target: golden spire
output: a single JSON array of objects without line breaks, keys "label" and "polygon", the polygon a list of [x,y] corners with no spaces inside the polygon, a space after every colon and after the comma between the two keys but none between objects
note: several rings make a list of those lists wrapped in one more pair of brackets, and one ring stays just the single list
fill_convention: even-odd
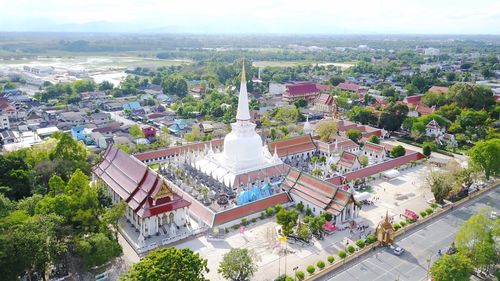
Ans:
[{"label": "golden spire", "polygon": [[246,85],[246,79],[245,64],[245,60],[243,57],[242,68],[241,79],[241,83],[245,83]]}]

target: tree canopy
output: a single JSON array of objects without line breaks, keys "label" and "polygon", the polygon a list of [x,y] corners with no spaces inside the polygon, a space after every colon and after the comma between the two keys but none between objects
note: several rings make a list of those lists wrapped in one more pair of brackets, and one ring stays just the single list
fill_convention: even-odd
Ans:
[{"label": "tree canopy", "polygon": [[119,279],[123,281],[151,281],[155,280],[174,281],[182,280],[203,281],[208,281],[208,279],[204,277],[204,274],[209,272],[207,265],[207,260],[202,258],[198,254],[187,248],[182,249],[172,248],[161,248],[150,252],[139,262],[133,265],[131,269]]},{"label": "tree canopy", "polygon": [[321,140],[324,141],[329,141],[335,139],[335,138],[337,134],[337,127],[335,123],[333,121],[329,120],[324,120],[317,123],[315,129],[316,133],[319,135]]},{"label": "tree canopy", "polygon": [[257,266],[254,255],[247,249],[234,248],[224,255],[222,260],[219,265],[218,272],[226,279],[233,281],[246,281],[250,280],[253,275],[257,270]]},{"label": "tree canopy", "polygon": [[469,151],[470,159],[474,164],[480,167],[484,172],[487,179],[491,176],[496,176],[500,174],[500,139],[491,139],[489,140],[477,142],[473,148]]}]

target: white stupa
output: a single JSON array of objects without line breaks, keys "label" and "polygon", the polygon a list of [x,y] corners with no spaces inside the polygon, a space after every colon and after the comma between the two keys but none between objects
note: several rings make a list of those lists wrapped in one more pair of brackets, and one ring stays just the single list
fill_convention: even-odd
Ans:
[{"label": "white stupa", "polygon": [[231,124],[232,131],[225,136],[224,142],[223,151],[219,153],[214,153],[211,147],[209,153],[202,159],[196,162],[195,166],[204,173],[209,175],[228,186],[232,186],[237,176],[283,164],[275,150],[274,155],[270,153],[267,146],[263,144],[261,137],[255,131],[256,124],[250,122],[249,103],[247,90],[244,63],[243,65],[236,118],[236,122]]}]

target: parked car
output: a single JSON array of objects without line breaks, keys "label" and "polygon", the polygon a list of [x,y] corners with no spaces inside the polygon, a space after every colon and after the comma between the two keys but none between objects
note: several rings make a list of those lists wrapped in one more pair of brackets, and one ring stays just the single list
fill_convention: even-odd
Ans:
[{"label": "parked car", "polygon": [[393,253],[394,254],[398,256],[399,256],[405,252],[405,249],[395,244],[394,245],[390,245],[390,249]]}]

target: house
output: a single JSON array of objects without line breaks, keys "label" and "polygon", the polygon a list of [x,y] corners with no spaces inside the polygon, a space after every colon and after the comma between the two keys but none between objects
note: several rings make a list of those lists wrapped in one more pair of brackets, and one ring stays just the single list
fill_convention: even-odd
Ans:
[{"label": "house", "polygon": [[157,132],[156,128],[149,126],[151,127],[142,128],[142,132],[144,133],[144,137],[149,140],[154,140],[156,137],[156,132]]},{"label": "house", "polygon": [[313,108],[314,110],[327,113],[334,112],[336,111],[336,102],[335,97],[329,94],[323,93],[317,96],[313,103],[314,107]]},{"label": "house", "polygon": [[72,124],[75,126],[84,125],[87,121],[87,117],[86,113],[82,112],[63,112],[59,114],[59,116],[58,120],[63,122],[67,122]]},{"label": "house", "polygon": [[202,132],[205,133],[209,133],[213,132],[214,128],[212,124],[205,122],[199,125]]},{"label": "house", "polygon": [[3,130],[1,131],[0,132],[0,144],[4,145],[7,144],[11,144],[16,142],[16,137],[12,130]]},{"label": "house", "polygon": [[136,110],[141,109],[141,106],[139,102],[135,101],[136,102],[131,102],[123,104],[122,106],[123,110],[128,110],[132,111]]},{"label": "house", "polygon": [[426,126],[425,132],[426,136],[431,137],[436,137],[442,134],[444,130],[443,130],[437,122],[433,119],[433,120],[429,122]]},{"label": "house", "polygon": [[107,123],[111,121],[111,117],[110,113],[104,113],[100,112],[98,113],[93,113],[90,118],[91,123],[96,124],[94,125],[98,126],[102,124]]},{"label": "house", "polygon": [[121,130],[121,124],[117,122],[110,122],[93,129],[92,132],[98,132],[102,134],[103,136],[108,137],[112,137],[114,133],[120,130]]},{"label": "house", "polygon": [[377,144],[370,142],[365,142],[364,146],[363,147],[362,155],[363,155],[367,156],[370,162],[373,163],[378,163],[385,160],[387,156],[387,152],[384,146],[379,144]]},{"label": "house", "polygon": [[107,111],[119,111],[123,109],[123,104],[119,102],[107,102],[102,105],[103,109]]},{"label": "house", "polygon": [[53,126],[50,127],[44,128],[39,128],[36,130],[36,134],[42,139],[49,137],[55,133],[60,131],[59,130],[57,127]]},{"label": "house", "polygon": [[0,115],[0,130],[6,130],[10,129],[10,127],[9,116],[7,115]]},{"label": "house", "polygon": [[337,169],[342,173],[349,173],[347,172],[355,171],[361,168],[361,165],[358,158],[356,154],[350,152],[344,151],[343,151],[337,163]]},{"label": "house", "polygon": [[33,112],[28,117],[26,121],[28,126],[33,125],[37,125],[43,122],[45,120],[42,117],[37,114]]},{"label": "house", "polygon": [[96,146],[97,147],[103,149],[107,148],[108,144],[107,138],[102,134],[99,132],[92,132],[89,137],[90,137]]},{"label": "house", "polygon": [[180,131],[184,130],[188,128],[188,123],[186,119],[175,119],[173,123],[169,127],[170,132],[177,135],[181,132]]},{"label": "house", "polygon": [[85,140],[86,136],[86,135],[84,127],[74,127],[71,129],[71,133],[72,137],[78,141],[80,141]]},{"label": "house", "polygon": [[410,109],[407,115],[409,117],[418,117],[421,115],[428,115],[434,112],[436,108],[434,107],[436,106],[429,107],[422,102],[422,99],[424,95],[420,94],[421,95],[408,96],[403,99],[403,103],[407,105]]},{"label": "house", "polygon": [[9,102],[6,98],[0,97],[0,114],[9,116],[7,117],[12,120],[16,118],[16,108],[11,104]]},{"label": "house", "polygon": [[354,93],[360,93],[360,91],[361,87],[358,85],[354,83],[346,82],[342,82],[337,85],[337,89],[339,89],[343,91],[346,91]]},{"label": "house", "polygon": [[304,99],[310,101],[314,100],[316,98],[320,91],[317,89],[316,84],[308,82],[302,82],[304,83],[299,83],[286,85],[286,90],[282,93],[282,97],[283,101],[291,103],[295,101],[300,99]]}]

